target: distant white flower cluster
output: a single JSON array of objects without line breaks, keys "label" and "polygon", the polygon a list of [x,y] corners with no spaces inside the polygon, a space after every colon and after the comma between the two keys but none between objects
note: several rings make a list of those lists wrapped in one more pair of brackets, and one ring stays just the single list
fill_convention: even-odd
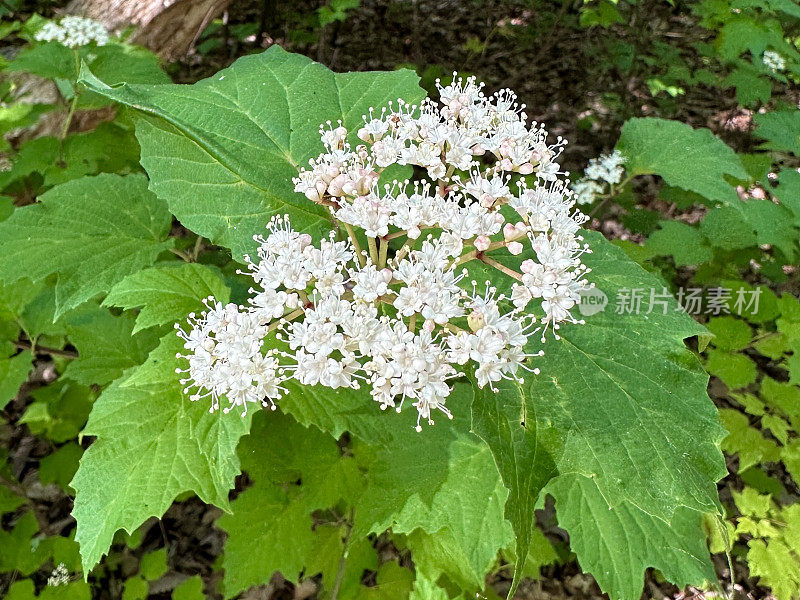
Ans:
[{"label": "distant white flower cluster", "polygon": [[[247,257],[248,273],[255,282],[247,308],[207,301],[209,310],[191,318],[189,331],[178,330],[186,345],[188,365],[182,383],[193,400],[210,396],[212,412],[219,408],[221,396],[246,412],[249,403],[274,407],[289,380],[336,389],[367,387],[382,409],[393,407],[399,412],[407,399],[418,411],[417,429],[438,410],[452,418],[446,403],[454,380],[470,368],[480,388],[505,379],[522,380],[522,371],[537,373],[528,360],[542,354],[526,345],[531,336],[577,320],[570,314],[587,285],[581,255],[589,251],[578,231],[586,217],[573,209],[574,201],[556,160],[565,142],[548,145],[543,127],[529,127],[513,93],[506,90],[488,98],[473,78],[456,80],[440,90],[441,105],[428,100],[416,107],[401,102],[377,114],[371,108],[356,136],[364,143],[352,149],[342,123],[320,129],[326,150],[295,178],[295,190],[330,210],[339,228],[316,245],[309,234],[294,231],[287,216],[272,219],[266,237],[257,236],[258,256]],[[391,165],[410,165],[428,175],[420,180],[381,184],[381,174]],[[478,276],[492,280],[477,285]]]},{"label": "distant white flower cluster", "polygon": [[70,579],[69,572],[64,563],[59,563],[48,578],[47,585],[51,587],[56,587],[68,584]]},{"label": "distant white flower cluster", "polygon": [[763,52],[762,60],[765,66],[774,72],[783,71],[786,67],[786,62],[784,57],[775,51],[767,50]]},{"label": "distant white flower cluster", "polygon": [[94,42],[99,46],[103,46],[109,42],[109,34],[105,27],[100,23],[91,19],[75,16],[65,16],[57,23],[52,21],[47,23],[37,32],[35,39],[39,41],[55,41],[67,47],[74,48],[87,45]]},{"label": "distant white flower cluster", "polygon": [[617,149],[611,153],[602,155],[590,161],[584,173],[584,177],[573,183],[571,187],[576,196],[577,204],[586,205],[593,203],[598,196],[606,192],[608,186],[619,184],[624,174],[624,164],[626,159]]}]

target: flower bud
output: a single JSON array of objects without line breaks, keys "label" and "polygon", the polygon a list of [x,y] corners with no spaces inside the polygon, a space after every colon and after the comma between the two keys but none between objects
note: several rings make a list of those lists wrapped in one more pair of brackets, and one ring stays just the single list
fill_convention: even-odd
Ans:
[{"label": "flower bud", "polygon": [[468,325],[473,332],[477,332],[479,330],[485,325],[485,319],[483,313],[476,311],[472,311],[467,319]]},{"label": "flower bud", "polygon": [[474,245],[477,250],[482,252],[488,250],[490,245],[491,241],[489,237],[484,235],[480,235],[475,240]]}]

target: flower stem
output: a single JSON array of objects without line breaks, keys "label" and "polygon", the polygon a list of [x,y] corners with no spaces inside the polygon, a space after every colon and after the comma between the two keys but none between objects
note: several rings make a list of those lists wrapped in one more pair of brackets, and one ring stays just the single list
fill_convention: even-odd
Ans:
[{"label": "flower stem", "polygon": [[491,266],[497,269],[507,275],[519,281],[523,280],[522,279],[522,274],[506,266],[494,259],[490,257],[486,256],[481,256],[480,260],[486,264]]},{"label": "flower stem", "polygon": [[479,251],[475,250],[466,253],[462,255],[455,261],[454,266],[467,262],[477,257]]},{"label": "flower stem", "polygon": [[378,268],[383,269],[386,265],[388,249],[388,241],[382,237],[380,240],[380,248]]},{"label": "flower stem", "polygon": [[345,227],[352,244],[355,250],[359,263],[362,268],[365,266],[365,258],[363,254],[355,232],[353,227],[351,224],[345,223]]},{"label": "flower stem", "polygon": [[376,242],[374,238],[369,237],[368,239],[369,251],[372,262],[377,265],[379,261],[378,260],[378,251]]},{"label": "flower stem", "polygon": [[283,322],[287,322],[291,321],[304,314],[305,310],[304,308],[298,308],[275,321],[270,324],[267,329],[267,333],[274,331]]}]

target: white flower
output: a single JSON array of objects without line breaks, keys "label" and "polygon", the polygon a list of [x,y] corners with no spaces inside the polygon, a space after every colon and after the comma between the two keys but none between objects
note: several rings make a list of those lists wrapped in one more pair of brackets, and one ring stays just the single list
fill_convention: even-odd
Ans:
[{"label": "white flower", "polygon": [[189,374],[180,382],[186,386],[185,393],[196,387],[190,399],[194,401],[207,397],[211,398],[211,413],[220,408],[220,397],[226,397],[230,405],[223,410],[228,413],[234,406],[242,407],[245,415],[249,404],[256,403],[274,408],[274,400],[279,399],[284,390],[278,364],[272,352],[262,353],[261,349],[266,332],[258,313],[243,310],[234,304],[208,303],[208,311],[204,311],[199,318],[192,314],[188,316],[192,329],[186,333],[176,324],[180,336],[184,341],[189,354],[177,356],[188,360],[189,369],[176,371]]},{"label": "white flower", "polygon": [[35,39],[39,41],[55,41],[67,47],[74,48],[87,45],[93,42],[100,46],[107,44],[110,40],[108,32],[102,24],[94,20],[75,16],[67,16],[62,18],[58,24],[51,22],[46,23],[36,34]]},{"label": "white flower", "polygon": [[577,203],[581,205],[588,205],[593,203],[598,195],[603,194],[604,188],[600,184],[595,181],[586,179],[578,181],[572,184],[571,188],[575,192]]},{"label": "white flower", "polygon": [[[352,148],[352,135],[340,124],[327,123],[319,132],[326,150],[294,178],[295,191],[329,208],[336,224],[328,239],[314,243],[310,235],[294,230],[286,216],[272,219],[265,236],[256,236],[258,256],[245,259],[254,284],[247,309],[214,304],[182,334],[189,365],[184,383],[197,390],[191,398],[210,396],[213,410],[224,395],[234,407],[259,402],[271,406],[284,391],[282,383],[289,379],[333,389],[366,387],[380,407],[401,410],[407,398],[417,411],[418,421],[432,422],[437,411],[452,418],[446,403],[461,367],[474,373],[477,385],[494,387],[502,378],[520,380],[522,371],[539,372],[527,364],[535,355],[524,351],[529,338],[541,328],[556,330],[562,322],[578,323],[570,314],[586,284],[581,255],[589,251],[578,232],[586,217],[575,209],[575,194],[568,189],[557,161],[565,142],[548,143],[543,125],[528,126],[524,108],[508,90],[487,97],[476,80],[455,78],[449,86],[438,85],[441,104],[426,100],[418,107],[400,101],[377,112],[371,108],[356,136],[364,143]],[[486,269],[498,269],[504,291],[490,285],[482,295],[464,285],[469,263],[477,261]],[[589,170],[606,183],[621,181],[623,156],[616,153],[594,160]],[[419,179],[377,184],[385,168],[395,164],[415,166]],[[523,262],[518,271],[506,265],[510,254]]]},{"label": "white flower", "polygon": [[52,587],[57,587],[63,585],[67,585],[69,582],[69,572],[64,562],[57,565],[48,578],[47,582],[47,586]]},{"label": "white flower", "polygon": [[786,62],[784,57],[775,51],[769,50],[765,50],[762,56],[762,62],[767,68],[774,72],[778,72],[784,70],[786,67]]}]

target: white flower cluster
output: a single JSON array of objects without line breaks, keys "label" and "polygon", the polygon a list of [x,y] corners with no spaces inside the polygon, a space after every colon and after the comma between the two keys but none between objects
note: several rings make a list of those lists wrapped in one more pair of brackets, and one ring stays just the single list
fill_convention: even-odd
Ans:
[{"label": "white flower cluster", "polygon": [[62,562],[57,565],[48,578],[47,582],[47,586],[56,587],[63,585],[67,585],[69,582],[70,576],[65,564]]},{"label": "white flower cluster", "polygon": [[786,62],[784,57],[780,54],[771,50],[767,50],[763,52],[762,60],[763,64],[769,69],[774,72],[778,72],[784,70],[786,67]]},{"label": "white flower cluster", "polygon": [[87,45],[94,42],[99,46],[103,46],[109,42],[109,34],[105,27],[100,23],[91,19],[75,16],[65,16],[57,23],[51,21],[47,23],[37,32],[35,39],[39,41],[55,41],[67,47],[74,48]]},{"label": "white flower cluster", "polygon": [[620,183],[624,174],[624,164],[626,159],[617,149],[609,154],[603,154],[599,158],[591,159],[584,173],[584,177],[570,185],[576,196],[576,202],[581,205],[587,205],[593,203],[597,197],[605,192],[607,187]]},{"label": "white flower cluster", "polygon": [[[565,142],[548,145],[544,128],[526,126],[526,117],[510,90],[487,98],[472,77],[440,88],[441,106],[427,99],[418,107],[401,103],[377,114],[371,108],[356,136],[364,143],[352,149],[342,123],[320,129],[326,150],[295,178],[295,190],[329,209],[339,227],[317,245],[308,234],[294,231],[287,216],[272,219],[266,237],[257,236],[258,257],[247,257],[248,273],[255,281],[247,308],[210,302],[201,317],[191,316],[189,331],[180,330],[189,364],[183,384],[193,400],[211,396],[211,411],[218,409],[221,395],[246,412],[249,403],[273,407],[288,380],[335,389],[367,387],[379,407],[400,410],[407,398],[418,411],[417,429],[437,410],[451,418],[446,402],[452,390],[451,381],[471,369],[480,388],[505,379],[521,380],[522,371],[539,372],[527,363],[542,352],[529,349],[528,340],[537,331],[543,342],[547,328],[557,330],[562,322],[580,323],[570,314],[586,284],[580,255],[589,251],[578,231],[586,217],[574,210],[573,194],[565,184],[556,160]],[[392,165],[411,165],[428,175],[421,180],[379,184],[383,170]],[[469,276],[469,265],[497,275],[481,291]]]}]

